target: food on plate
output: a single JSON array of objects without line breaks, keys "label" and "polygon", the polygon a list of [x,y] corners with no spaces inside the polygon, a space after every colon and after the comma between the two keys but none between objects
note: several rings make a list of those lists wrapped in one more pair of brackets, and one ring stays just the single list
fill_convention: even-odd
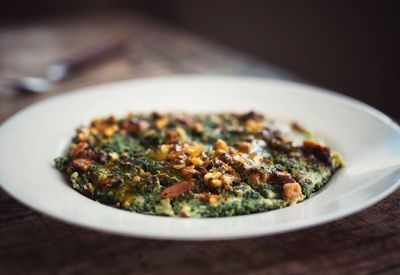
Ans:
[{"label": "food on plate", "polygon": [[184,217],[223,217],[261,212],[280,208],[301,202],[328,182],[331,177],[344,163],[340,155],[312,136],[311,132],[296,122],[290,124],[278,122],[257,112],[251,111],[246,113],[205,113],[195,114],[154,112],[150,114],[132,113],[118,119],[114,116],[94,119],[89,125],[78,128],[66,155],[55,159],[56,167],[66,175],[72,187],[88,197],[102,203],[142,214]]}]

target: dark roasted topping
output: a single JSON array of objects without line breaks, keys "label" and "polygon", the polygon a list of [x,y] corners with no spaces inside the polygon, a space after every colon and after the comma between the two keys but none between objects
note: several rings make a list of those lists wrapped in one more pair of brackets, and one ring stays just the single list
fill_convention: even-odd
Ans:
[{"label": "dark roasted topping", "polygon": [[262,121],[264,117],[263,116],[262,114],[257,113],[253,111],[250,111],[250,112],[243,114],[239,116],[239,120],[243,121],[252,120],[258,121]]},{"label": "dark roasted topping", "polygon": [[305,140],[303,143],[303,149],[305,153],[306,154],[315,156],[317,159],[327,164],[331,164],[331,159],[330,150],[329,148],[311,140]]},{"label": "dark roasted topping", "polygon": [[88,171],[92,164],[92,161],[87,159],[85,159],[79,158],[81,159],[76,159],[73,161],[73,165],[80,170],[84,172]]}]

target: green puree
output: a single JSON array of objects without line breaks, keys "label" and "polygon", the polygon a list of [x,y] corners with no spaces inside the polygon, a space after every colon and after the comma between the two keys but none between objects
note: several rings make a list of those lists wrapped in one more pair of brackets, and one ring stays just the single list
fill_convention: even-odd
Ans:
[{"label": "green puree", "polygon": [[175,114],[169,113],[131,114],[119,119],[113,117],[94,119],[90,125],[78,128],[67,155],[55,159],[56,168],[64,173],[73,188],[92,199],[108,205],[143,214],[188,217],[223,217],[261,212],[279,208],[300,202],[322,187],[343,163],[339,154],[322,144],[314,140],[309,132],[296,123],[283,126],[254,111],[242,114],[232,113],[208,114]]}]

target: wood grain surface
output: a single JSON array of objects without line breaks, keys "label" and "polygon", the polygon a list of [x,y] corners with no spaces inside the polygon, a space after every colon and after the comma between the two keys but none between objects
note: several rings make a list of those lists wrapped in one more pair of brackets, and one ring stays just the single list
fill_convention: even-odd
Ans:
[{"label": "wood grain surface", "polygon": [[[0,274],[247,274],[400,274],[400,190],[374,206],[344,219],[309,229],[274,236],[230,241],[186,242],[162,241],[122,237],[80,228],[51,219],[24,206],[0,190]],[[53,95],[84,86],[118,80],[181,73],[203,73],[253,75],[297,80],[295,76],[270,64],[260,64],[249,57],[182,31],[166,26],[162,23],[139,16],[119,13],[93,16],[56,19],[49,21],[38,21],[27,24],[5,26],[0,29],[0,122],[27,105]],[[51,93],[39,95],[19,93],[12,88],[17,78],[27,75],[40,75],[47,65],[62,58],[82,51],[113,37],[117,33],[123,33],[130,38],[127,52],[83,74],[56,86]]]}]

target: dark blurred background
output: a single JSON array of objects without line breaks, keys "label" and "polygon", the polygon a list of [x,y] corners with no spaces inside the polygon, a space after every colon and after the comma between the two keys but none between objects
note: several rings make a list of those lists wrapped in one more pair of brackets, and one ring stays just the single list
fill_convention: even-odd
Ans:
[{"label": "dark blurred background", "polygon": [[3,0],[0,11],[1,25],[5,26],[73,14],[85,15],[103,11],[118,10],[128,13],[142,13],[177,27],[193,32],[218,43],[249,54],[261,61],[276,64],[292,72],[308,82],[350,95],[368,103],[394,117],[400,117],[399,106],[400,92],[398,86],[400,53],[400,41],[399,37],[400,15],[398,1],[236,1],[223,0],[209,1],[189,1],[179,0],[157,1],[109,0],[87,0],[83,1],[61,0],[56,1],[52,0],[18,1]]}]

